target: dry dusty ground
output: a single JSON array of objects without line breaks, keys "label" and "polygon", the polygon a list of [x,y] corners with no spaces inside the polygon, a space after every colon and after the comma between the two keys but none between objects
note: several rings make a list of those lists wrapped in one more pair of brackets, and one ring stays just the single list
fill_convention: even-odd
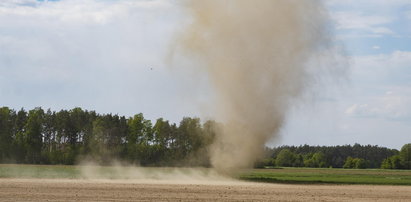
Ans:
[{"label": "dry dusty ground", "polygon": [[3,179],[0,179],[0,200],[3,201],[411,201],[411,186],[378,186],[356,185],[292,185],[236,182],[195,182],[149,181],[85,180],[71,180],[19,179]]}]

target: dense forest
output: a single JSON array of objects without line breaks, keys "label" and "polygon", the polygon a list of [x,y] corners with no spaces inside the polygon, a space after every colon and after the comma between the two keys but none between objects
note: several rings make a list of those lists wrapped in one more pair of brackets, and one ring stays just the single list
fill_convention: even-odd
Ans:
[{"label": "dense forest", "polygon": [[151,121],[144,118],[143,113],[128,118],[121,116],[109,114],[98,114],[93,111],[88,111],[77,108],[56,112],[39,108],[28,111],[22,109],[17,111],[4,107],[0,109],[0,161],[5,162],[39,164],[76,164],[78,160],[91,159],[102,164],[109,163],[114,159],[140,165],[163,166],[209,166],[207,149],[214,136],[214,121],[208,121],[201,125],[199,118],[184,118],[178,126],[160,118],[153,125]]},{"label": "dense forest", "polygon": [[[211,121],[202,122],[197,118],[184,117],[178,125],[161,118],[157,119],[154,124],[140,113],[130,117],[108,114],[102,114],[77,108],[69,110],[54,111],[37,108],[27,111],[23,109],[15,110],[3,106],[0,110],[0,163],[57,164],[75,164],[83,160],[92,160],[102,164],[108,164],[114,159],[134,164],[145,166],[210,166],[208,153],[209,146],[217,134],[215,128],[222,128],[221,124]],[[404,145],[401,151],[371,145],[363,146],[356,144],[355,145],[333,146],[283,146],[275,148],[266,148],[266,157],[256,163],[256,167],[274,166],[299,167],[368,168],[411,169],[411,144]]]},{"label": "dense forest", "polygon": [[[266,153],[271,156],[266,157],[263,161],[259,162],[259,166],[274,166],[297,167],[323,167],[346,168],[410,168],[406,162],[411,162],[411,144],[407,144],[402,147],[401,151],[378,146],[354,144],[355,145],[329,146],[311,146],[307,145],[297,146],[285,146],[269,149],[268,148]],[[395,162],[391,162],[392,159],[397,159]],[[399,160],[403,158],[403,163]]]}]

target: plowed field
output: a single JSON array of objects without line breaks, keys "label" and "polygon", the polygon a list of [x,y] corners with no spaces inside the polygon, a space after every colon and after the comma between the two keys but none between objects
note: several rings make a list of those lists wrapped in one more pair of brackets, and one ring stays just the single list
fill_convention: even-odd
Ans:
[{"label": "plowed field", "polygon": [[411,201],[411,186],[359,185],[302,185],[280,184],[257,183],[239,182],[235,181],[231,182],[199,182],[140,180],[142,181],[110,180],[89,180],[67,179],[25,179],[3,178],[0,181],[0,200],[3,201],[252,201],[367,201]]}]

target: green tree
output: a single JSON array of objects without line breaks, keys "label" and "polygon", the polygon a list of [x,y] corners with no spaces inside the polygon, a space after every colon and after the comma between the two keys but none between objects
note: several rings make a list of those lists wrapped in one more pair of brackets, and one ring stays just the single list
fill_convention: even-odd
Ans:
[{"label": "green tree", "polygon": [[40,108],[36,108],[34,109],[29,111],[28,116],[27,122],[24,128],[24,141],[27,153],[26,157],[27,163],[40,163],[41,161],[42,140],[43,136],[43,129],[44,111]]},{"label": "green tree", "polygon": [[282,149],[284,150],[281,150],[279,154],[278,154],[276,158],[276,162],[275,162],[277,166],[285,167],[289,167],[293,166],[294,160],[295,162],[296,155],[294,153],[287,149]]},{"label": "green tree", "polygon": [[164,148],[168,148],[169,147],[170,135],[170,126],[169,122],[164,120],[163,118],[158,118],[160,119],[157,119],[155,124],[153,127],[153,134],[155,142],[153,142],[157,145],[159,145]]},{"label": "green tree", "polygon": [[384,169],[398,169],[402,168],[401,162],[400,155],[395,155],[390,157],[389,157],[383,160],[382,165],[381,163],[381,168]]},{"label": "green tree", "polygon": [[2,107],[1,109],[0,107],[0,162],[2,162],[11,158],[11,147],[13,140],[13,129],[15,113],[14,111],[6,107]]},{"label": "green tree", "polygon": [[343,164],[343,168],[353,168],[355,167],[355,163],[354,158],[353,158],[349,156],[345,161],[344,166]]},{"label": "green tree", "polygon": [[[82,156],[86,156],[90,154],[91,154],[92,150],[94,147],[95,141],[93,138],[93,129],[96,118],[97,119],[102,116],[101,115],[97,115],[96,112],[92,111],[85,111],[84,118],[83,117],[84,122],[81,130],[79,140],[81,143],[81,147],[80,152]],[[125,119],[125,124],[125,130],[127,130],[127,124]]]},{"label": "green tree", "polygon": [[56,143],[55,138],[57,134],[56,135],[55,122],[55,112],[52,112],[49,108],[46,113],[45,113],[43,125],[43,144],[42,155],[45,160],[46,163],[60,163],[55,161],[54,162],[53,153],[56,147]]},{"label": "green tree", "polygon": [[344,164],[343,168],[348,168],[363,169],[368,167],[368,163],[365,159],[361,158],[357,158],[347,157],[347,158]]},{"label": "green tree", "polygon": [[105,163],[109,163],[110,155],[110,150],[107,149],[106,145],[108,137],[110,130],[109,126],[105,119],[102,117],[98,117],[97,119],[93,121],[93,125],[91,143],[89,146],[90,148],[90,152],[89,154],[92,159],[99,162],[105,164]]},{"label": "green tree", "polygon": [[149,155],[145,155],[149,150],[150,142],[154,141],[153,140],[152,131],[152,125],[150,120],[146,120],[143,115],[140,113],[131,118],[129,118],[127,123],[128,127],[128,131],[126,139],[127,142],[126,147],[127,158],[133,162],[136,162],[144,164],[150,159]]},{"label": "green tree", "polygon": [[304,160],[303,155],[299,154],[296,154],[295,157],[295,161],[293,163],[293,167],[303,167],[304,165]]},{"label": "green tree", "polygon": [[203,150],[205,146],[205,138],[201,124],[199,118],[194,118],[184,117],[180,124],[178,128],[178,135],[176,139],[176,144],[178,145],[177,150],[175,150],[176,157],[183,160],[184,164],[197,165],[207,163],[207,157],[202,154],[206,153]]},{"label": "green tree", "polygon": [[24,163],[27,151],[27,148],[25,147],[24,128],[26,124],[27,120],[27,113],[22,107],[17,113],[13,129],[14,138],[12,146],[13,156],[15,160],[19,163]]},{"label": "green tree", "polygon": [[405,144],[401,149],[399,154],[402,167],[405,169],[411,169],[411,143],[407,144]]},{"label": "green tree", "polygon": [[391,169],[401,169],[403,167],[401,163],[401,160],[400,155],[396,155],[392,156],[389,158],[391,163]]},{"label": "green tree", "polygon": [[319,152],[315,152],[309,159],[309,156],[307,156],[308,158],[304,161],[304,165],[307,167],[326,167],[326,158],[324,154],[325,153]]},{"label": "green tree", "polygon": [[384,169],[392,169],[391,158],[387,158],[385,159],[384,159],[381,165],[381,168]]},{"label": "green tree", "polygon": [[158,118],[160,119],[157,119],[155,124],[153,127],[153,135],[154,143],[152,146],[153,155],[152,156],[152,161],[157,163],[158,164],[162,165],[166,162],[171,160],[171,150],[170,150],[172,138],[171,136],[172,132],[172,130],[171,126],[168,121],[166,121],[162,118]]},{"label": "green tree", "polygon": [[360,158],[356,158],[358,159],[355,159],[355,167],[353,168],[360,169],[364,169],[368,167],[368,162],[364,159]]},{"label": "green tree", "polygon": [[92,133],[88,140],[89,141],[88,148],[89,151],[88,156],[102,164],[110,164],[112,159],[117,159],[121,156],[125,146],[125,140],[127,136],[127,122],[125,117],[121,117],[117,115],[106,114],[108,115],[98,116],[93,122]]}]

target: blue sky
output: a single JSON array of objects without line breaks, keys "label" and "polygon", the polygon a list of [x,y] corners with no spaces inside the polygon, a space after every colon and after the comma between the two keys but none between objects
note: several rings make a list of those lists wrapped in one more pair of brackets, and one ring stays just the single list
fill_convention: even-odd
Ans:
[{"label": "blue sky", "polygon": [[[114,113],[129,116],[142,111],[149,120],[161,117],[177,122],[184,116],[200,116],[204,118],[211,118],[213,113],[203,110],[212,96],[204,79],[192,77],[190,73],[177,67],[171,67],[164,58],[170,53],[168,47],[172,44],[173,34],[183,26],[185,17],[176,1],[158,0],[144,1],[124,0],[117,1],[81,0],[41,1],[33,0],[2,0],[0,6],[0,106],[7,106],[17,109],[22,107],[29,109],[39,106],[55,110],[68,109],[79,106],[102,113]],[[323,89],[313,101],[308,101],[293,108],[279,137],[271,141],[269,145],[287,144],[291,145],[308,144],[315,145],[360,144],[375,144],[396,148],[411,141],[411,0],[327,0],[325,4],[334,23],[333,30],[336,36],[336,44],[343,44],[348,61],[343,81]]]}]

